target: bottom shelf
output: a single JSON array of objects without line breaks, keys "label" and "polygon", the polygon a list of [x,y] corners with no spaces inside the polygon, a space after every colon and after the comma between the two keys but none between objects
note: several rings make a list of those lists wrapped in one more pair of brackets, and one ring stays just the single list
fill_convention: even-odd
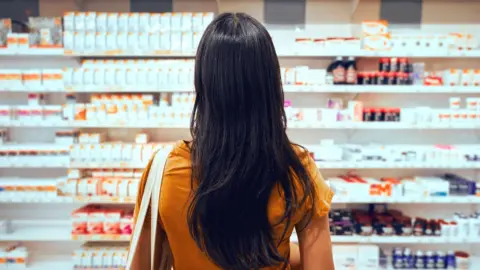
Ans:
[{"label": "bottom shelf", "polygon": [[[38,255],[32,254],[32,258],[28,260],[26,269],[33,270],[54,270],[52,269],[61,270],[73,270],[73,261],[71,255]],[[20,269],[19,267],[14,269]]]}]

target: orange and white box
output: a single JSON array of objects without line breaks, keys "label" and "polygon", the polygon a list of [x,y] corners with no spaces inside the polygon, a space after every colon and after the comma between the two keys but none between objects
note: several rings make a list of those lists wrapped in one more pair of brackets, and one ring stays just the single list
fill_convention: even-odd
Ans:
[{"label": "orange and white box", "polygon": [[384,36],[367,36],[363,38],[362,43],[362,48],[366,50],[370,50],[374,51],[379,50],[387,50],[391,49],[391,45],[390,36],[386,35]]},{"label": "orange and white box", "polygon": [[18,47],[18,34],[16,33],[8,33],[7,36],[7,47],[10,49],[17,49]]},{"label": "orange and white box", "polygon": [[84,82],[84,78],[83,80],[84,74],[84,69],[82,68],[75,68],[71,71],[72,75],[71,77],[72,79],[72,84],[76,86],[83,86]]},{"label": "orange and white box", "polygon": [[41,87],[42,83],[42,70],[30,69],[28,70],[24,70],[22,74],[22,77],[23,85],[28,89],[34,88]]},{"label": "orange and white box", "polygon": [[102,234],[104,234],[105,211],[106,210],[100,209],[93,209],[88,213],[87,230],[89,234],[97,235]]},{"label": "orange and white box", "polygon": [[138,25],[139,27],[138,31],[147,33],[150,32],[151,27],[150,26],[150,22],[151,22],[150,18],[153,14],[146,12],[141,12],[143,13],[139,13]]},{"label": "orange and white box", "polygon": [[135,144],[137,145],[133,145],[132,153],[130,161],[133,162],[134,162],[149,161],[147,160],[151,157],[149,156],[145,158],[144,159],[142,155],[143,151],[143,148],[144,146],[140,144]]},{"label": "orange and white box", "polygon": [[22,71],[18,69],[6,69],[2,70],[3,75],[0,78],[4,84],[4,87],[10,89],[14,89],[23,86],[22,81]]},{"label": "orange and white box", "polygon": [[129,19],[129,13],[123,12],[118,15],[117,31],[120,32],[128,32],[129,30],[129,25],[128,27]]},{"label": "orange and white box", "polygon": [[123,144],[122,155],[122,161],[130,161],[132,159],[133,149],[133,145],[131,144]]},{"label": "orange and white box", "polygon": [[129,13],[128,24],[128,29],[127,31],[131,32],[138,33],[140,28],[139,23],[140,16],[139,13],[131,13],[133,12]]},{"label": "orange and white box", "polygon": [[63,73],[61,69],[44,69],[41,74],[42,82],[43,86],[47,88],[59,89],[64,87],[63,78]]},{"label": "orange and white box", "polygon": [[120,234],[120,224],[121,218],[123,211],[121,210],[107,210],[104,215],[104,220],[105,218],[103,231],[107,234]]},{"label": "orange and white box", "polygon": [[88,233],[87,225],[89,214],[88,210],[83,208],[77,210],[72,213],[72,234],[75,235],[84,235]]},{"label": "orange and white box", "polygon": [[118,182],[118,191],[117,196],[123,198],[128,197],[128,188],[129,184],[128,179],[120,178]]},{"label": "orange and white box", "polygon": [[87,196],[99,196],[100,194],[101,183],[99,179],[93,178],[86,178],[85,180],[87,181],[86,186],[87,184]]},{"label": "orange and white box", "polygon": [[108,30],[107,19],[108,21],[108,14],[105,12],[98,12],[96,15],[96,21],[95,23],[96,29],[92,30],[93,31],[104,33],[105,32]]},{"label": "orange and white box", "polygon": [[63,18],[63,22],[64,30],[67,31],[74,31],[75,29],[75,13],[73,12],[65,12]]},{"label": "orange and white box", "polygon": [[137,194],[139,187],[140,183],[139,179],[129,179],[128,182],[128,192],[127,196],[133,198],[137,196]]},{"label": "orange and white box", "polygon": [[377,36],[386,35],[389,33],[388,26],[388,21],[384,20],[373,20],[371,21],[363,21],[361,25],[362,29],[362,33],[364,37],[367,36]]},{"label": "orange and white box", "polygon": [[118,26],[119,13],[112,12],[114,13],[108,13],[107,16],[107,31],[110,32],[117,32],[118,30],[119,24]]},{"label": "orange and white box", "polygon": [[86,12],[85,17],[85,31],[93,32],[97,31],[96,21],[97,13],[95,12]]},{"label": "orange and white box", "polygon": [[445,73],[443,75],[444,85],[449,86],[456,86],[460,85],[460,82],[462,74],[462,70],[458,69],[449,69],[443,72]]},{"label": "orange and white box", "polygon": [[74,46],[74,50],[84,50],[85,46],[85,33],[83,32],[75,32],[74,35],[74,43],[73,41]]},{"label": "orange and white box", "polygon": [[469,86],[473,84],[474,74],[474,70],[472,69],[464,69],[462,72],[460,83],[461,86]]},{"label": "orange and white box", "polygon": [[193,13],[191,12],[183,12],[181,15],[181,30],[184,31],[192,31],[193,27],[192,22],[193,24]]}]

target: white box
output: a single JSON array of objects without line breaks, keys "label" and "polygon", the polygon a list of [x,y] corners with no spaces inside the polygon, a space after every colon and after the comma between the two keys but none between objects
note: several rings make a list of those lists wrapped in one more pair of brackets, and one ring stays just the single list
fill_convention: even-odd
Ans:
[{"label": "white box", "polygon": [[378,270],[380,267],[379,263],[380,259],[380,250],[378,246],[372,245],[358,245],[357,262],[357,266],[356,270]]}]

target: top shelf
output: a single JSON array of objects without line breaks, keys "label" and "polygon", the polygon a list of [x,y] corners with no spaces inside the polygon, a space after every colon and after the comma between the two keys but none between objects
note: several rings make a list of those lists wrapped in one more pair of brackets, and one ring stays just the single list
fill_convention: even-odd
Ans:
[{"label": "top shelf", "polygon": [[[36,48],[24,49],[8,49],[0,49],[0,56],[54,56],[77,57],[84,57],[88,58],[97,57],[108,57],[112,58],[117,57],[171,58],[195,58],[195,52],[150,51],[140,50],[131,51],[117,50],[95,51],[74,51],[61,49],[57,48],[53,49],[40,49]],[[440,51],[433,52],[429,51],[405,52],[407,51],[378,51],[356,50],[347,51],[325,50],[320,50],[315,52],[307,52],[301,53],[291,52],[289,53],[281,51],[277,53],[279,57],[313,57],[317,58],[342,56],[346,57],[350,56],[357,57],[369,57],[373,58],[380,57],[399,57],[422,58],[480,58],[480,50],[468,50],[462,51],[458,50]]]}]

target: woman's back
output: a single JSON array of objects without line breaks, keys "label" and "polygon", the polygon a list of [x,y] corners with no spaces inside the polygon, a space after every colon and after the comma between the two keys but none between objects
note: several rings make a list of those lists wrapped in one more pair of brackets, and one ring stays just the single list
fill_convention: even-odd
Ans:
[{"label": "woman's back", "polygon": [[[180,141],[176,145],[170,154],[167,161],[162,181],[160,212],[162,226],[166,232],[174,258],[174,265],[175,269],[182,270],[203,269],[201,270],[220,269],[209,258],[205,253],[200,250],[195,242],[190,235],[187,220],[188,206],[191,202],[191,196],[192,192],[190,179],[192,170],[191,165],[190,149],[186,142]],[[282,242],[280,240],[286,226],[286,221],[281,222],[284,212],[285,202],[280,188],[278,186],[271,194],[268,204],[267,213],[271,224],[273,237],[274,241],[278,242],[278,252],[288,259],[290,251],[289,240],[295,225],[305,216],[313,204],[307,202],[304,207],[296,212],[291,224],[289,224]],[[313,161],[303,149],[298,148],[297,152],[299,157],[308,170],[312,175],[312,179],[317,179],[316,186],[318,196],[316,212],[312,218],[319,217],[327,215],[333,194],[322,179]],[[282,269],[282,266],[275,266],[267,269]],[[141,186],[144,186],[146,178],[143,178]]]}]

